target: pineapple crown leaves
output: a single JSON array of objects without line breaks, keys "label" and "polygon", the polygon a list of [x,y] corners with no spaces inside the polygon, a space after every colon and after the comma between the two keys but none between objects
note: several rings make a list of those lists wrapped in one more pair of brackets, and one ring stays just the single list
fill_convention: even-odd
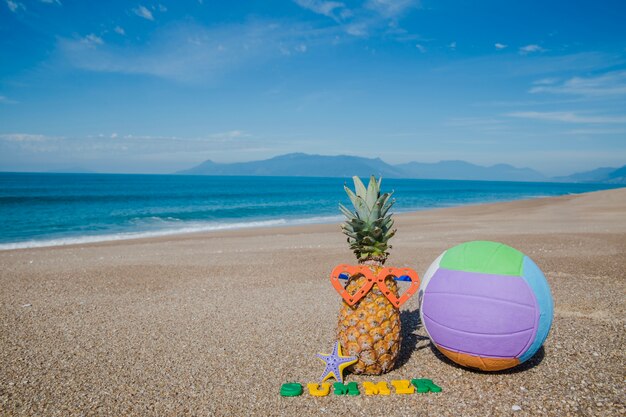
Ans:
[{"label": "pineapple crown leaves", "polygon": [[357,176],[353,177],[355,192],[346,186],[343,186],[354,207],[355,211],[351,211],[343,205],[339,204],[340,211],[348,218],[342,225],[342,232],[348,236],[347,241],[359,261],[375,260],[384,262],[388,255],[387,250],[392,247],[387,243],[396,231],[393,227],[394,222],[392,218],[392,214],[388,213],[395,201],[390,197],[394,192],[381,194],[380,189],[382,178],[377,181],[372,175],[367,188]]}]

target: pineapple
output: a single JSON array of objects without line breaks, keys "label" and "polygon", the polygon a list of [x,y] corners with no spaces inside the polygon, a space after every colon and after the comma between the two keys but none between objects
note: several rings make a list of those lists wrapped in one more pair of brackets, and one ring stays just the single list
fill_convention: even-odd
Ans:
[{"label": "pineapple", "polygon": [[[358,357],[358,362],[352,366],[352,372],[359,374],[379,375],[392,369],[398,356],[401,340],[401,327],[399,310],[390,302],[375,284],[365,296],[351,307],[343,300],[338,319],[338,339],[347,355]],[[378,181],[371,175],[367,190],[359,178],[354,176],[355,192],[344,186],[356,212],[352,212],[340,204],[339,207],[348,220],[342,224],[342,232],[348,236],[348,241],[360,264],[367,265],[376,277],[388,256],[387,250],[392,248],[387,243],[397,230],[392,229],[394,221],[388,212],[394,202],[390,198],[392,193],[380,194],[380,187],[382,178]],[[349,277],[346,287],[347,293],[354,294],[365,284],[366,277],[357,275]],[[389,277],[386,282],[390,291],[398,295],[397,283]]]}]

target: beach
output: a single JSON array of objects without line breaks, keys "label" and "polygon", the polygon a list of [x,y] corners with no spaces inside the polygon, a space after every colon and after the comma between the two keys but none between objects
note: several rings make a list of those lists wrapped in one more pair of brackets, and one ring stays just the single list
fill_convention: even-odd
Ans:
[{"label": "beach", "polygon": [[442,251],[466,240],[495,240],[511,245],[531,257],[547,276],[555,303],[555,322],[543,348],[530,361],[510,371],[488,374],[457,367],[433,349],[419,321],[417,296],[402,306],[403,343],[398,364],[389,374],[373,377],[347,374],[346,381],[389,381],[398,379],[429,378],[443,388],[442,393],[380,396],[342,396],[282,398],[279,394],[281,384],[288,382],[317,382],[324,365],[314,354],[329,352],[334,342],[340,299],[328,280],[330,271],[339,263],[354,263],[354,258],[337,224],[312,225],[223,231],[80,245],[0,251],[0,415],[287,415],[432,415],[437,416],[534,415],[624,415],[626,411],[626,272],[626,188],[584,194],[429,210],[398,215],[388,266],[414,268],[421,276]]}]

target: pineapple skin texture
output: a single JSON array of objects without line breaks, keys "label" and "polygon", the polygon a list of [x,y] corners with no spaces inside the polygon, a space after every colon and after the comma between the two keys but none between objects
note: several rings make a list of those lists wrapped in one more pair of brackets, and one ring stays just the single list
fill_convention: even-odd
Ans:
[{"label": "pineapple skin texture", "polygon": [[[381,291],[375,284],[365,296],[352,307],[343,301],[339,313],[337,334],[345,355],[358,356],[358,362],[351,366],[351,371],[356,374],[377,375],[390,371],[394,366],[400,349],[401,339],[401,326],[399,310],[393,306]],[[366,280],[364,276],[349,277],[346,289],[350,294],[354,294],[365,284]],[[397,285],[393,279],[388,278],[386,282],[389,289],[397,296],[398,292]],[[376,276],[382,267],[378,266],[369,266]]]}]

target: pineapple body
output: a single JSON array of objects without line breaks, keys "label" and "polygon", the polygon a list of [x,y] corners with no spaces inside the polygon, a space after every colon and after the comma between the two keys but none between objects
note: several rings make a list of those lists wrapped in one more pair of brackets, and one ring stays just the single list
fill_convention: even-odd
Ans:
[{"label": "pineapple body", "polygon": [[[379,375],[392,369],[398,356],[401,340],[401,327],[399,310],[393,306],[381,291],[375,284],[361,300],[351,307],[343,301],[338,318],[338,339],[347,355],[358,357],[358,362],[352,366],[352,372],[358,374]],[[356,293],[365,283],[367,279],[363,276],[349,277],[346,289],[350,294]],[[397,296],[398,292],[397,285],[393,279],[388,278],[386,282],[389,289]],[[376,276],[382,267],[381,264],[368,266]]]}]

